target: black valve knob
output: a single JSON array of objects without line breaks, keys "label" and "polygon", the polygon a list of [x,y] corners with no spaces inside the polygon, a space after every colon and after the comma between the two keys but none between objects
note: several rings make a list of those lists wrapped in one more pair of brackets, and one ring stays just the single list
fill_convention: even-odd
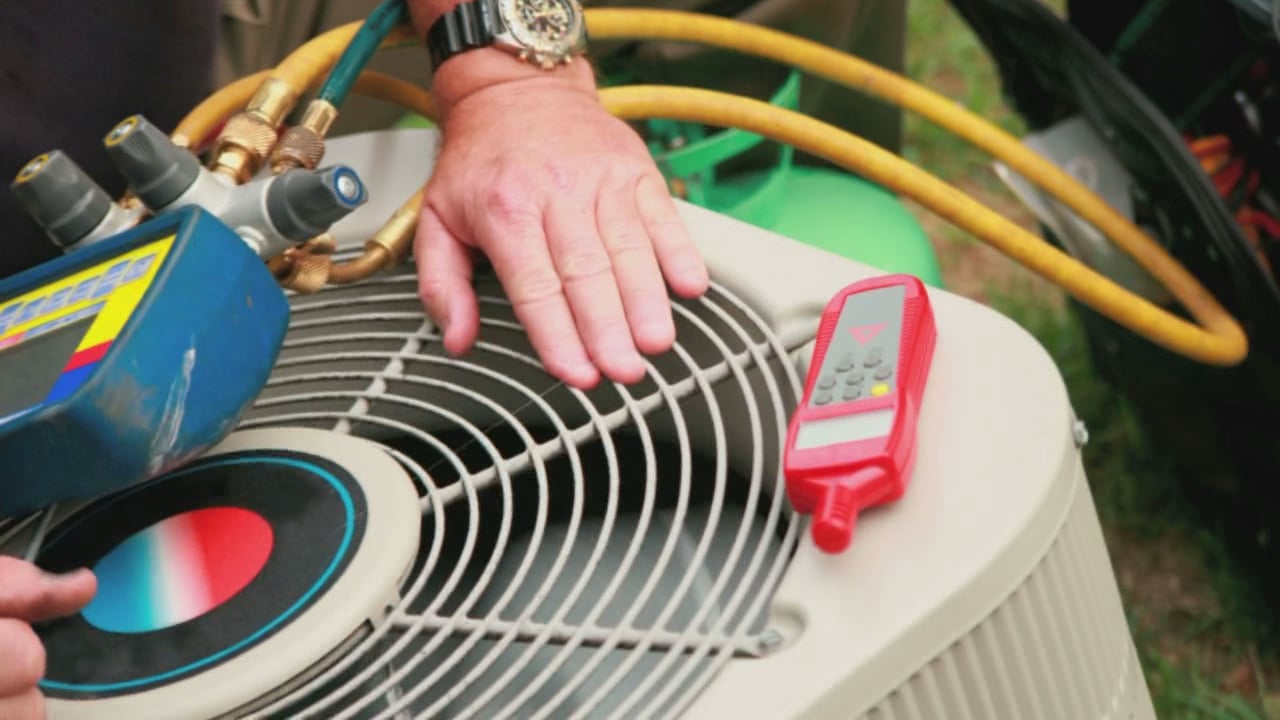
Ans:
[{"label": "black valve knob", "polygon": [[313,171],[298,169],[285,172],[271,185],[266,198],[269,219],[279,234],[291,240],[300,242],[328,231],[332,225],[353,211],[368,199],[363,183],[351,168],[340,165]]},{"label": "black valve knob", "polygon": [[23,167],[11,185],[11,190],[35,222],[61,247],[70,248],[96,228],[110,212],[114,204],[108,194],[83,171],[70,157],[59,150],[35,157]]},{"label": "black valve knob", "polygon": [[152,209],[163,208],[181,196],[197,180],[202,166],[194,154],[175,144],[162,132],[141,115],[134,115],[121,122],[107,134],[104,140],[105,150],[142,203]]}]

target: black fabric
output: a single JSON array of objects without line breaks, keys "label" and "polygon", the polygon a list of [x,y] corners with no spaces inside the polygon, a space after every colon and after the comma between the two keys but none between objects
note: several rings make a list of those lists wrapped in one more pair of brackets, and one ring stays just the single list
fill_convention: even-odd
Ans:
[{"label": "black fabric", "polygon": [[59,253],[13,198],[8,186],[22,165],[37,154],[56,148],[64,150],[113,196],[124,186],[101,147],[101,139],[119,120],[140,111],[166,132],[210,92],[221,0],[116,0],[109,2],[58,0],[54,2],[0,2],[0,179],[0,278],[52,258]]},{"label": "black fabric", "polygon": [[1280,288],[1263,272],[1230,212],[1168,118],[1076,31],[1035,0],[950,0],[995,57],[1007,95],[1032,126],[1039,129],[1075,113],[1082,113],[1109,141],[1110,147],[1133,177],[1139,188],[1135,202],[1159,232],[1170,253],[1186,264],[1217,297],[1242,320],[1258,350],[1273,354],[1280,352]]},{"label": "black fabric", "polygon": [[[1154,57],[1163,57],[1162,77],[1145,82],[1128,77],[1104,55],[1128,20],[1132,6],[1095,0],[1073,0],[1072,17],[1098,42],[1097,46],[1034,0],[951,0],[996,59],[1007,96],[1032,127],[1041,128],[1077,112],[1090,121],[1135,180],[1134,200],[1140,223],[1154,228],[1161,242],[1241,321],[1250,339],[1250,354],[1244,363],[1230,368],[1212,367],[1178,356],[1128,331],[1083,305],[1074,304],[1088,334],[1092,356],[1103,376],[1133,404],[1143,426],[1143,437],[1160,462],[1169,466],[1207,517],[1225,518],[1224,533],[1241,561],[1275,567],[1275,546],[1256,539],[1279,531],[1280,490],[1272,480],[1280,463],[1280,339],[1280,291],[1253,255],[1231,213],[1189,151],[1178,129],[1162,107],[1181,108],[1188,91],[1207,87],[1192,51],[1177,59],[1168,53],[1204,39],[1196,28],[1161,33],[1150,41],[1162,47],[1157,53],[1136,44],[1124,65],[1141,78]],[[1259,574],[1262,593],[1280,607],[1280,574]],[[1170,4],[1170,10],[1198,16],[1210,2]],[[1243,42],[1253,30],[1245,26],[1214,43]],[[1076,15],[1087,2],[1092,11]]]}]

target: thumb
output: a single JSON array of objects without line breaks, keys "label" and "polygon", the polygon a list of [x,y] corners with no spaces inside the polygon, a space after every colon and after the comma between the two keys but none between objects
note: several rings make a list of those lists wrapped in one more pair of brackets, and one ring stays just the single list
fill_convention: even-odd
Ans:
[{"label": "thumb", "polygon": [[451,354],[458,355],[470,348],[478,335],[479,323],[477,302],[471,282],[473,267],[470,249],[450,232],[434,209],[425,204],[421,212],[415,240],[415,255],[419,280],[419,294],[428,313],[441,327],[445,348]]},{"label": "thumb", "polygon": [[90,571],[82,569],[63,575],[56,575],[47,573],[31,564],[14,557],[0,557],[0,617],[8,617],[30,622],[36,622],[72,614],[80,610],[91,600],[97,589],[96,579]]}]

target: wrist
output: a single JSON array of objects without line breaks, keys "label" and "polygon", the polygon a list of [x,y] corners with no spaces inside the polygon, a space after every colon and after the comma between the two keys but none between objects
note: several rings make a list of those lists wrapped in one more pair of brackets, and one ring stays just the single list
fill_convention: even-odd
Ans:
[{"label": "wrist", "polygon": [[[563,88],[578,89],[594,97],[597,91],[594,70],[584,56],[573,57],[569,63],[546,69],[517,58],[512,50],[494,45],[469,49],[449,57],[432,69],[431,89],[436,104],[443,116],[453,106],[464,99],[490,88],[516,83],[527,86],[526,82],[537,85],[549,84]],[[416,32],[425,38],[442,17],[468,0],[406,0]]]},{"label": "wrist", "polygon": [[520,61],[509,52],[498,48],[477,48],[460,54],[446,61],[436,68],[432,80],[432,93],[437,105],[443,113],[462,100],[484,90],[514,83],[553,84],[582,91],[595,96],[597,89],[594,70],[585,58],[577,58],[567,65],[545,70]]}]

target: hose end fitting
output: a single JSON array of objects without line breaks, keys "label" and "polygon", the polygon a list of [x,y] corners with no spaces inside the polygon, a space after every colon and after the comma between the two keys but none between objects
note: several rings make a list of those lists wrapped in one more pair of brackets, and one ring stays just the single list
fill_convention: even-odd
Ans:
[{"label": "hose end fitting", "polygon": [[299,124],[286,130],[271,156],[271,168],[274,175],[296,168],[315,169],[323,157],[325,149],[324,140],[338,114],[337,108],[326,100],[315,100],[309,104]]},{"label": "hose end fitting", "polygon": [[319,255],[302,252],[293,254],[287,268],[278,279],[279,284],[286,289],[303,294],[315,293],[322,289],[328,284],[332,262],[331,256],[325,255]]},{"label": "hose end fitting", "polygon": [[274,128],[280,125],[284,119],[295,107],[299,96],[298,91],[284,81],[278,78],[272,77],[264,80],[247,105],[244,111],[255,116],[269,127]]},{"label": "hose end fitting", "polygon": [[238,184],[246,183],[262,167],[278,138],[276,129],[297,104],[298,92],[287,83],[277,78],[268,78],[260,86],[244,110],[231,117],[220,134],[214,148],[214,171],[229,177]]},{"label": "hose end fitting", "polygon": [[390,269],[400,264],[409,256],[418,223],[420,203],[420,196],[416,196],[398,209],[392,216],[366,244],[366,248],[377,246],[385,250],[387,259],[385,269]]},{"label": "hose end fitting", "polygon": [[215,160],[213,171],[229,177],[238,184],[246,182],[258,172],[276,142],[277,136],[274,126],[250,110],[245,110],[231,117],[227,122],[216,143],[214,152]]}]

